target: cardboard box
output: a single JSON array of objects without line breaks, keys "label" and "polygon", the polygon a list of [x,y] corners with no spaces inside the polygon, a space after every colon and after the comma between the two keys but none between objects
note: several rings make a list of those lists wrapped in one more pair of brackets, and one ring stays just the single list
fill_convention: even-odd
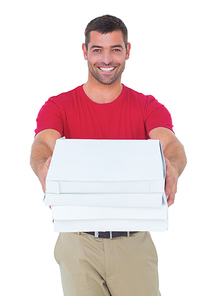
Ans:
[{"label": "cardboard box", "polygon": [[164,231],[168,229],[168,221],[167,219],[163,220],[131,220],[132,219],[124,220],[107,219],[105,220],[79,220],[61,221],[55,220],[54,223],[54,231],[57,232],[78,232],[99,231]]},{"label": "cardboard box", "polygon": [[165,163],[160,143],[158,140],[74,140],[58,139],[56,144],[46,180],[45,204],[52,206],[52,216],[54,220],[54,230],[58,232],[111,231],[162,231],[168,229],[168,207],[164,191],[165,181]]},{"label": "cardboard box", "polygon": [[137,207],[156,208],[162,206],[162,199],[163,193],[143,194],[104,194],[54,194],[46,193],[44,201],[46,206],[87,206],[92,207],[90,206],[99,207],[134,207],[139,208]]},{"label": "cardboard box", "polygon": [[78,193],[83,194],[88,193],[113,194],[122,193],[127,194],[136,193],[140,194],[145,193],[163,193],[165,180],[165,164],[160,144],[158,140],[73,140],[60,139],[57,140],[46,181],[46,193],[61,194],[61,193],[76,194]]},{"label": "cardboard box", "polygon": [[158,208],[134,207],[99,207],[77,206],[52,206],[52,218],[55,220],[88,220],[119,219],[130,219],[134,220],[139,219],[166,219],[168,215],[168,209],[167,204],[166,197],[163,198],[162,206]]}]

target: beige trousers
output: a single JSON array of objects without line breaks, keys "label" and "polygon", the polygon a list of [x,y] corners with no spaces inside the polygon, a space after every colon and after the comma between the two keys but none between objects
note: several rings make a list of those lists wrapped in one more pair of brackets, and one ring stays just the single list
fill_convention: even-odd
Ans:
[{"label": "beige trousers", "polygon": [[112,239],[108,239],[96,238],[91,235],[83,233],[79,234],[75,233],[61,233],[58,238],[55,249],[55,257],[60,267],[64,296],[153,296],[160,296],[158,276],[158,260],[156,250],[149,232],[140,232],[129,235],[131,237],[120,237]]}]

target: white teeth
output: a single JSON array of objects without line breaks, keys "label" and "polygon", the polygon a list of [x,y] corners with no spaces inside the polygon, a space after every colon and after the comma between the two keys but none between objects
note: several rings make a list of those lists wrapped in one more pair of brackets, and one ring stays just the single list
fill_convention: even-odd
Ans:
[{"label": "white teeth", "polygon": [[110,67],[112,68],[100,68],[101,70],[106,72],[111,71],[116,68],[114,67]]}]

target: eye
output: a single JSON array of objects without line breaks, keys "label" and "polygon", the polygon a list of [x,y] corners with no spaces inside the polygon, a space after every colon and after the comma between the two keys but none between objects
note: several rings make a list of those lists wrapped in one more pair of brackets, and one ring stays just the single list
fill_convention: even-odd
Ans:
[{"label": "eye", "polygon": [[97,53],[101,52],[101,49],[94,49],[93,52]]},{"label": "eye", "polygon": [[121,50],[117,48],[117,49],[112,50],[115,52],[120,52]]}]

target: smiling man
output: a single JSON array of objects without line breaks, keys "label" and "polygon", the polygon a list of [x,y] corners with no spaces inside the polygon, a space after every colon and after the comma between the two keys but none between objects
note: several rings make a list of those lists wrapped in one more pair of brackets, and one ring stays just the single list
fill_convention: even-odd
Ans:
[{"label": "smiling man", "polygon": [[[85,32],[86,38],[86,42],[82,46],[84,57],[88,62],[89,74],[88,81],[83,87],[87,95],[90,95],[91,89],[96,86],[98,90],[98,99],[95,95],[95,90],[92,96],[92,100],[98,103],[108,103],[116,99],[121,92],[123,87],[121,83],[121,75],[125,68],[125,62],[129,57],[131,45],[127,41],[127,30],[122,25],[122,30],[113,31],[108,33],[103,34],[96,30],[92,30],[91,23],[87,27]],[[102,26],[103,25],[98,22],[97,26],[100,26],[100,31]],[[107,29],[103,27],[103,30]],[[102,92],[104,94],[101,96]]]},{"label": "smiling man", "polygon": [[122,33],[121,31],[116,31],[110,34],[101,35],[98,31],[91,31],[90,34],[90,44],[83,44],[83,48],[84,56],[88,61],[89,73],[89,81],[93,79],[92,83],[95,83],[95,80],[102,84],[109,85],[115,83],[120,84],[121,79],[121,75],[124,70],[125,66],[125,60],[129,58],[130,48],[130,43],[124,43]]},{"label": "smiling man", "polygon": [[[165,190],[169,206],[174,203],[178,178],[181,174],[186,164],[186,158],[184,149],[172,130],[172,121],[169,111],[153,97],[144,95],[124,86],[121,82],[121,78],[126,62],[129,58],[131,46],[128,42],[127,29],[124,23],[119,19],[113,16],[106,15],[92,20],[87,26],[85,33],[85,42],[82,46],[84,57],[88,64],[89,73],[87,82],[73,90],[49,99],[40,110],[37,119],[36,135],[32,146],[31,161],[31,166],[38,177],[45,192],[46,177],[56,140],[63,136],[67,138],[82,139],[159,139],[161,143],[166,162],[166,183]],[[60,233],[55,250],[55,257],[60,266],[64,296],[159,296],[158,265],[158,260],[156,251],[149,232],[131,232]]]}]

